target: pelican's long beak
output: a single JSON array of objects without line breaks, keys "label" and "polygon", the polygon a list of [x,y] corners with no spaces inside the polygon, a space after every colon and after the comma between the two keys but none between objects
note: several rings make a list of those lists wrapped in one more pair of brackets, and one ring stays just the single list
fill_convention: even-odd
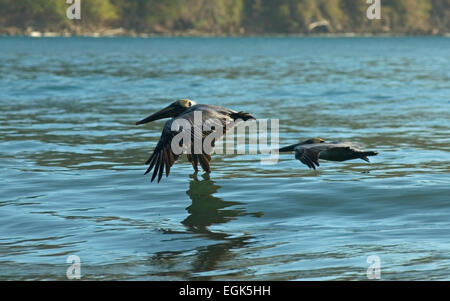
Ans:
[{"label": "pelican's long beak", "polygon": [[299,145],[300,145],[300,143],[296,143],[298,144],[295,144],[281,148],[280,147],[279,152],[290,152],[294,151],[294,148]]},{"label": "pelican's long beak", "polygon": [[171,104],[165,108],[141,120],[137,122],[136,121],[136,125],[144,124],[150,122],[161,119],[173,117],[176,115],[176,110],[175,106]]}]

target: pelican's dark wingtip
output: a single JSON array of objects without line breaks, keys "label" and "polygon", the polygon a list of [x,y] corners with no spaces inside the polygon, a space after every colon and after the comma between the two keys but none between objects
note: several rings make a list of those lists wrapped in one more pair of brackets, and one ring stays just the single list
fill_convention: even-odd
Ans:
[{"label": "pelican's dark wingtip", "polygon": [[152,168],[149,166],[145,172],[144,175],[146,175],[150,172]]}]

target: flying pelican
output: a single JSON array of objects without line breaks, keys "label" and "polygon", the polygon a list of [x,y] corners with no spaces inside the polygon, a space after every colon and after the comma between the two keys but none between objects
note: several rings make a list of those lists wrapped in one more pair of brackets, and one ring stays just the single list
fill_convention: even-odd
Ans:
[{"label": "flying pelican", "polygon": [[351,142],[346,141],[338,142],[327,142],[321,138],[311,138],[300,143],[281,148],[278,150],[281,152],[288,152],[295,151],[295,158],[299,160],[310,168],[314,169],[319,166],[319,159],[322,159],[332,161],[345,161],[355,159],[361,159],[369,163],[367,156],[374,156],[378,154],[378,152],[372,151],[364,151],[359,148],[359,146]]},{"label": "flying pelican", "polygon": [[[172,139],[183,130],[173,131],[170,129],[175,120],[182,120],[187,121],[191,126],[190,133],[191,141],[187,141],[186,147],[191,147],[191,154],[187,154],[188,161],[192,164],[193,168],[197,172],[199,162],[204,172],[210,172],[211,153],[214,146],[215,140],[223,136],[227,131],[231,129],[234,122],[242,120],[256,119],[248,113],[240,112],[217,106],[202,104],[197,104],[193,101],[188,99],[181,99],[174,102],[165,108],[137,122],[136,125],[143,124],[157,120],[167,118],[172,118],[166,122],[158,143],[152,154],[145,164],[150,164],[145,174],[149,173],[153,168],[152,181],[158,176],[158,182],[160,182],[165,168],[167,178],[169,175],[170,169],[181,154],[174,153],[171,146]],[[211,152],[207,154],[202,146],[202,153],[198,154],[194,153],[194,141],[199,138],[203,144],[205,137],[215,132],[214,138],[211,142]],[[212,120],[218,122],[216,132],[216,127],[213,123],[209,130],[202,126],[205,122]],[[195,112],[201,112],[202,124],[195,124]],[[219,128],[224,130],[219,132]]]}]

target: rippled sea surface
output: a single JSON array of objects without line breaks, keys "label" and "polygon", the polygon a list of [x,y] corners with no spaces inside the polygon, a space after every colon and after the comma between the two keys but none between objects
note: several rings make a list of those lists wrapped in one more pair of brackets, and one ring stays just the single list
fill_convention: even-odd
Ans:
[{"label": "rippled sea surface", "polygon": [[[450,279],[450,38],[418,38],[0,38],[0,279],[66,279],[68,255],[80,256],[82,279],[207,280],[365,280],[369,255],[377,255],[381,261],[381,280]],[[190,98],[200,103],[213,104],[251,113],[259,119],[276,118],[280,120],[280,144],[287,145],[309,137],[351,140],[379,153],[369,164],[361,160],[340,163],[324,162],[317,171],[312,171],[294,159],[293,154],[282,154],[277,165],[261,165],[259,155],[213,155],[211,174],[195,173],[185,158],[175,164],[169,177],[156,184],[144,175],[146,161],[159,138],[164,120],[137,127],[134,123],[179,98]]]}]

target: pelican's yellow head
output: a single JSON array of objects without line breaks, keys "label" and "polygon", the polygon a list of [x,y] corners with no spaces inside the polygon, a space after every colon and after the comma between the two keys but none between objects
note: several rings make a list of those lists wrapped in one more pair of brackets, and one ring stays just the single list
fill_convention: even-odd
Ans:
[{"label": "pelican's yellow head", "polygon": [[173,104],[177,104],[176,105],[184,108],[188,108],[196,104],[194,101],[187,99],[181,99],[177,101]]},{"label": "pelican's yellow head", "polygon": [[325,140],[321,138],[312,138],[307,140],[306,140],[300,143],[301,145],[308,144],[314,144],[325,143]]},{"label": "pelican's yellow head", "polygon": [[161,119],[168,118],[172,118],[177,116],[181,114],[192,106],[195,105],[195,102],[188,99],[181,99],[174,102],[165,108],[141,120],[136,123],[137,125],[142,124]]},{"label": "pelican's yellow head", "polygon": [[313,140],[315,144],[320,143],[325,143],[325,140],[321,138],[314,138],[311,140]]}]

